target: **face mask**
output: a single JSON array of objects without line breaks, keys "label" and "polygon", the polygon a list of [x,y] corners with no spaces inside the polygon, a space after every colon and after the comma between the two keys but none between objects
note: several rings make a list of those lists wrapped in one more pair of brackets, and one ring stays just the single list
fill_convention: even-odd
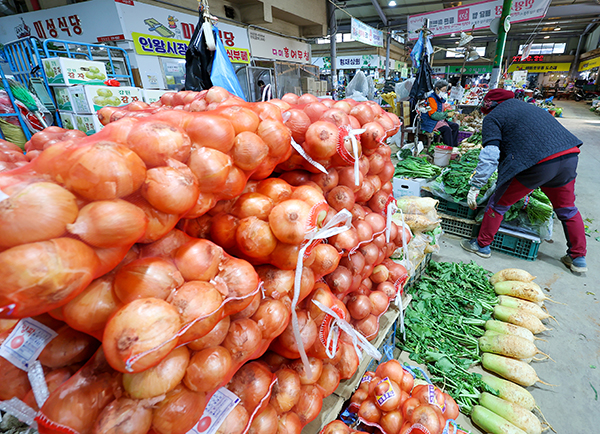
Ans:
[{"label": "face mask", "polygon": [[441,98],[447,100],[448,98],[448,94],[445,92],[441,92],[437,95]]}]

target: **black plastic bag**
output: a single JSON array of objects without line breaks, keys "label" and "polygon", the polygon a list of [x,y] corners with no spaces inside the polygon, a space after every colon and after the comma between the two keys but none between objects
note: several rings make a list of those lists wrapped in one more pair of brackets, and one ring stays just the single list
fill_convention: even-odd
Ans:
[{"label": "black plastic bag", "polygon": [[212,87],[212,82],[210,78],[215,52],[208,49],[202,29],[203,19],[203,11],[199,10],[199,21],[195,29],[186,52],[186,67],[185,90],[198,91],[208,89]]},{"label": "black plastic bag", "polygon": [[421,60],[414,85],[412,87],[410,94],[410,99],[413,105],[424,98],[426,94],[433,90],[432,75],[432,69],[429,63],[427,55],[424,55]]}]

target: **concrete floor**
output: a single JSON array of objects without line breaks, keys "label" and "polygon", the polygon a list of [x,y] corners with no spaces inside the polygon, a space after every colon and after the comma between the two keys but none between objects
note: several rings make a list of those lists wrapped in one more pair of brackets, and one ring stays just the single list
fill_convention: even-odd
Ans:
[{"label": "concrete floor", "polygon": [[556,361],[532,362],[539,378],[557,387],[551,387],[541,384],[528,388],[547,419],[559,434],[600,433],[600,301],[600,240],[600,207],[600,203],[595,202],[596,194],[600,194],[600,116],[589,111],[589,106],[583,102],[557,101],[557,105],[564,108],[563,117],[558,120],[583,141],[576,184],[577,205],[588,225],[592,233],[588,240],[587,262],[589,271],[581,275],[574,275],[559,260],[566,252],[565,236],[559,221],[555,219],[553,243],[543,242],[540,247],[537,260],[533,262],[522,260],[492,250],[492,258],[484,259],[466,252],[459,245],[460,238],[449,235],[442,237],[440,253],[432,258],[437,261],[473,261],[493,272],[512,267],[525,269],[537,277],[536,281],[553,299],[567,305],[546,303],[549,312],[557,318],[559,326],[552,321],[547,326],[554,329],[539,335],[549,342],[537,341],[538,348],[549,355]]}]

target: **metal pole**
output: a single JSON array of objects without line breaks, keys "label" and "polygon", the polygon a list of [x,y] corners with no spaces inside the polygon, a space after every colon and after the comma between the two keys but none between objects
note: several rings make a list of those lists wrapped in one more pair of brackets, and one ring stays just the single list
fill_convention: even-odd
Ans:
[{"label": "metal pole", "polygon": [[390,51],[391,39],[392,39],[391,35],[391,31],[388,27],[388,30],[386,44],[386,54],[385,75],[386,81],[389,77],[389,71]]},{"label": "metal pole", "polygon": [[489,85],[492,89],[497,87],[501,71],[502,62],[506,43],[507,27],[509,26],[510,12],[512,5],[512,0],[504,0],[500,20],[496,50],[494,60],[493,68]]},{"label": "metal pole", "polygon": [[335,7],[332,3],[328,1],[327,5],[329,17],[329,24],[330,46],[331,68],[332,99],[336,100],[337,71],[336,66],[337,62],[336,57],[336,43],[337,27],[337,23],[335,15]]}]

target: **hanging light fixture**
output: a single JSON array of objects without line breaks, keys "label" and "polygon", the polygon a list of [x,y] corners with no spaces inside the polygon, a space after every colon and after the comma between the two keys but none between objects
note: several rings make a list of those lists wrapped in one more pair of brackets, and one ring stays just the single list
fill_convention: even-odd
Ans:
[{"label": "hanging light fixture", "polygon": [[392,7],[396,6],[396,1],[392,0],[388,3],[388,6]]},{"label": "hanging light fixture", "polygon": [[548,39],[551,37],[549,36],[544,36],[544,39]]},{"label": "hanging light fixture", "polygon": [[467,52],[466,57],[466,61],[474,61],[480,58],[480,56],[478,52],[474,49],[469,49]]},{"label": "hanging light fixture", "polygon": [[467,33],[461,32],[460,36],[459,47],[463,47],[473,40],[473,37],[474,36],[470,35],[465,34]]}]

